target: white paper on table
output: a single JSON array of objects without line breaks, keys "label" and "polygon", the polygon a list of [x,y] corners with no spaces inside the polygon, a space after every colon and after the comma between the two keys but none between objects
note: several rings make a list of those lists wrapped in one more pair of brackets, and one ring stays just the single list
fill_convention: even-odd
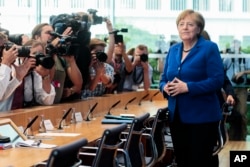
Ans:
[{"label": "white paper on table", "polygon": [[15,146],[18,147],[25,147],[40,148],[53,148],[57,146],[58,145],[51,144],[47,144],[40,142],[39,141],[39,145],[37,141],[33,140],[24,140],[26,141],[21,141],[16,143]]},{"label": "white paper on table", "polygon": [[59,133],[50,132],[46,133],[40,133],[35,136],[62,136],[73,137],[81,135],[78,133]]}]

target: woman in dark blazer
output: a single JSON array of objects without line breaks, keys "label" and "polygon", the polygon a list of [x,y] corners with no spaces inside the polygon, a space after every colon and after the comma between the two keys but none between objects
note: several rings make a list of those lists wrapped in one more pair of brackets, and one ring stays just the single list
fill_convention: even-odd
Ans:
[{"label": "woman in dark blazer", "polygon": [[223,66],[218,46],[214,43],[205,39],[200,35],[204,28],[205,24],[205,20],[201,14],[192,10],[184,10],[178,17],[176,21],[178,32],[182,42],[176,44],[171,47],[167,55],[164,70],[160,82],[160,89],[165,97],[168,101],[168,106],[170,114],[170,128],[178,167],[214,167],[212,159],[213,148],[217,140],[217,132],[218,122],[222,119],[222,115],[218,98],[216,92],[222,87],[224,80]]}]

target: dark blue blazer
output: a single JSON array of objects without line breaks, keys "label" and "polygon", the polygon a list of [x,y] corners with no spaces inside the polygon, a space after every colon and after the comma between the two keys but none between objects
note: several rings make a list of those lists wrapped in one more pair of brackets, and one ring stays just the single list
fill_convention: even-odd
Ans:
[{"label": "dark blue blazer", "polygon": [[[182,53],[183,47],[183,43],[178,43],[172,46],[169,50],[167,55],[163,74],[162,74],[160,82],[160,89],[164,96],[168,101],[168,106],[170,114],[170,120],[173,120],[174,113],[178,107],[178,109],[181,121],[185,123],[205,123],[219,121],[222,117],[219,101],[216,92],[222,87],[224,80],[223,63],[219,51],[218,46],[213,42],[206,40],[202,37],[200,37],[195,45],[191,50],[183,62],[181,62]],[[166,95],[166,92],[163,92],[163,88],[168,81],[172,81],[176,77],[178,78],[187,84],[189,92],[187,93],[180,94],[174,97]]]}]

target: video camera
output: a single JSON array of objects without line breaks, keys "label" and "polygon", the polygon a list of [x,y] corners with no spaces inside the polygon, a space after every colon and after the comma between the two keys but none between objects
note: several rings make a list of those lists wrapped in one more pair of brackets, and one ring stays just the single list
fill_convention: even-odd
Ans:
[{"label": "video camera", "polygon": [[101,23],[107,20],[107,17],[105,17],[97,16],[96,12],[97,14],[97,10],[93,9],[88,9],[88,13],[90,14],[93,21],[92,24],[94,25],[99,24],[103,24]]},{"label": "video camera", "polygon": [[77,54],[78,50],[80,45],[77,40],[77,37],[73,36],[64,36],[55,32],[51,32],[50,35],[54,37],[58,37],[60,39],[57,47],[54,47],[52,44],[48,43],[46,47],[46,53],[51,55],[56,54],[59,56],[72,56]]},{"label": "video camera", "polygon": [[120,32],[126,32],[127,34],[128,30],[127,28],[123,28],[119,30],[115,30],[111,32],[110,33],[110,34],[114,34],[115,42],[116,44],[121,43],[123,43],[123,36],[117,33]]}]

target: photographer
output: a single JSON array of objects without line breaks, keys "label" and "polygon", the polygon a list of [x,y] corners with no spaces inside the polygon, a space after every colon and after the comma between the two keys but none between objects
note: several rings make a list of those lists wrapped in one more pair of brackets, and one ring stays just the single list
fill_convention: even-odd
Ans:
[{"label": "photographer", "polygon": [[30,51],[30,56],[36,58],[36,67],[30,71],[24,80],[24,107],[27,107],[32,106],[37,104],[44,105],[52,105],[54,101],[55,95],[55,89],[53,85],[51,84],[50,71],[52,67],[53,67],[55,63],[53,58],[49,55],[45,55],[45,45],[41,42],[33,40],[29,40],[23,45],[26,46],[31,46]]},{"label": "photographer", "polygon": [[224,64],[224,68],[227,74],[228,78],[229,78],[234,89],[234,91],[236,98],[235,110],[235,114],[234,116],[232,115],[229,121],[230,126],[229,131],[229,139],[232,140],[246,140],[247,132],[247,98],[248,94],[247,90],[250,86],[247,82],[247,74],[250,74],[250,59],[248,58],[241,58],[240,55],[241,48],[240,45],[240,41],[236,40],[234,40],[231,46],[230,53],[235,54],[235,58],[224,58],[223,62]]},{"label": "photographer", "polygon": [[123,86],[126,76],[130,74],[132,72],[133,68],[132,63],[125,51],[126,51],[126,49],[124,43],[125,42],[121,43],[115,44],[115,47],[112,59],[108,62],[114,69],[114,82],[110,88],[107,88],[106,92],[109,93],[114,93],[115,91],[120,92],[124,91],[123,90]]},{"label": "photographer", "polygon": [[0,70],[1,76],[1,96],[0,107],[0,111],[7,111],[12,109],[21,108],[24,106],[22,105],[23,99],[23,79],[29,71],[30,69],[35,67],[36,61],[35,59],[31,58],[27,59],[22,63],[18,62],[19,58],[18,56],[22,56],[23,55],[19,55],[19,49],[17,49],[17,46],[13,44],[10,48],[6,49],[3,44],[7,42],[7,38],[2,34],[0,32],[1,48],[1,55],[2,53]]},{"label": "photographer", "polygon": [[123,88],[123,91],[135,91],[139,88],[143,88],[144,90],[148,90],[150,87],[153,70],[151,66],[148,61],[148,49],[146,45],[140,44],[135,48],[133,49],[132,47],[132,52],[130,51],[126,54],[131,55],[132,55],[132,62],[133,72],[129,75],[126,76]]},{"label": "photographer", "polygon": [[90,47],[92,57],[90,67],[89,65],[90,71],[90,78],[91,76],[90,83],[86,85],[82,92],[82,98],[84,99],[93,96],[102,96],[105,92],[106,88],[111,86],[113,82],[114,78],[114,70],[112,66],[107,63],[106,63],[108,55],[104,52],[106,45],[106,43],[100,39],[94,38],[90,41],[89,49]]},{"label": "photographer", "polygon": [[[54,102],[54,103],[58,103],[67,98],[74,95],[79,95],[79,100],[80,98],[80,94],[83,82],[81,74],[77,65],[75,59],[74,55],[72,55],[58,56],[56,53],[52,55],[55,61],[55,65],[54,70],[51,75],[53,85],[54,85],[56,92],[56,96]],[[34,27],[33,31],[32,32],[32,39],[35,39],[45,43],[50,43],[54,45],[55,46],[52,46],[57,48],[60,40],[58,37],[54,39],[52,35],[50,34],[55,31],[54,30],[52,26],[50,24],[46,23],[41,23]],[[73,32],[71,27],[67,27],[64,31],[62,35],[67,36],[71,36],[69,35]],[[68,87],[66,84],[65,86],[66,77],[70,79],[72,83],[72,87]]]}]

